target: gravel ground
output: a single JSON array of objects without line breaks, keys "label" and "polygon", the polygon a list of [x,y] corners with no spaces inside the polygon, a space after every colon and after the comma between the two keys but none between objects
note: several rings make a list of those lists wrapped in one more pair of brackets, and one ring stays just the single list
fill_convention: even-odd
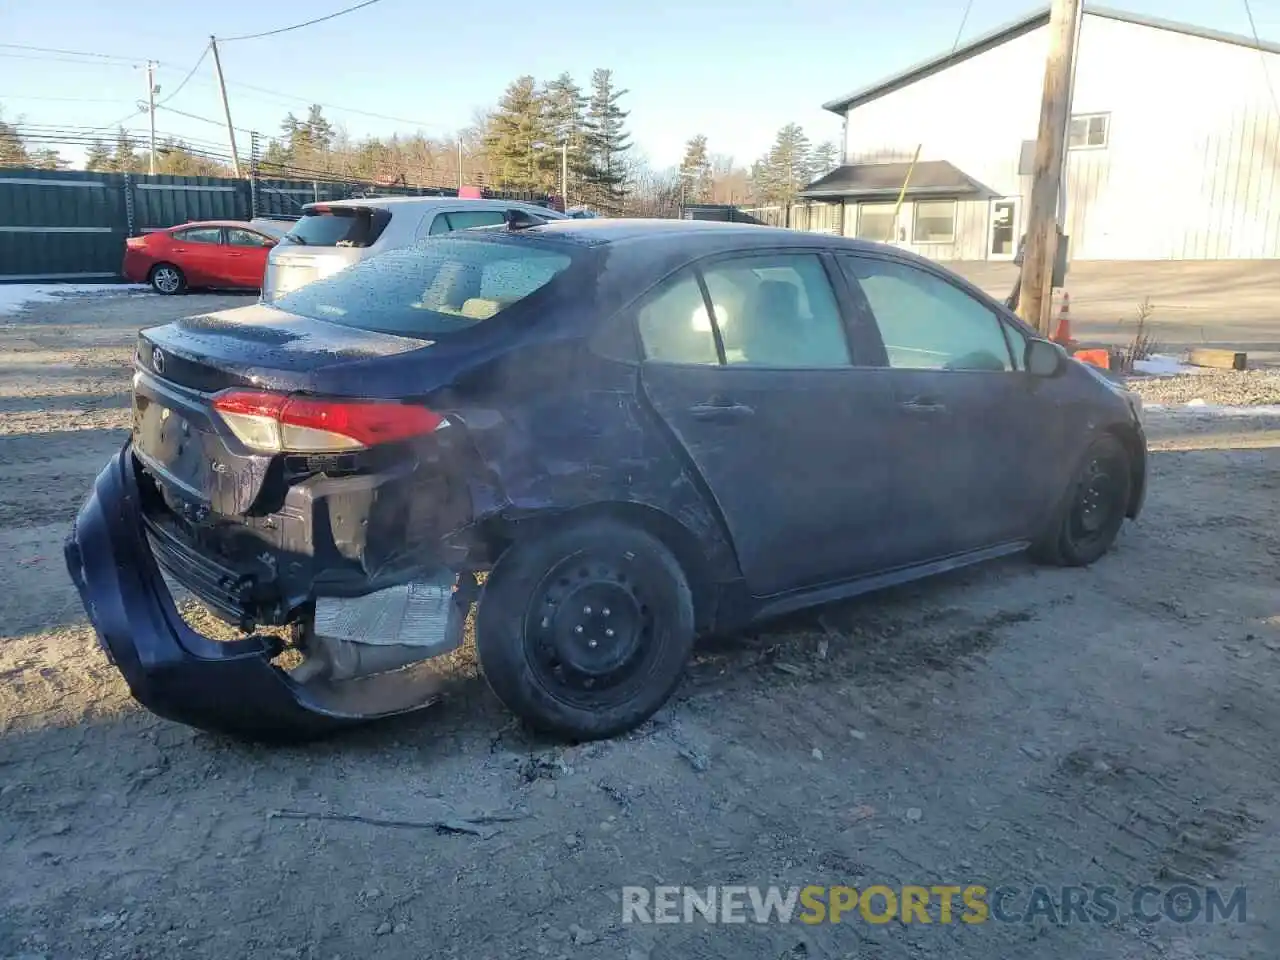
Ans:
[{"label": "gravel ground", "polygon": [[[438,709],[303,749],[251,749],[141,713],[97,649],[62,567],[58,546],[95,472],[123,437],[130,343],[137,326],[243,299],[196,296],[42,304],[0,325],[0,830],[0,957],[46,958],[524,958],[814,958],[1130,960],[1280,957],[1280,810],[1275,789],[1280,722],[1280,603],[1275,572],[1280,552],[1280,418],[1151,417],[1152,481],[1146,512],[1110,555],[1088,570],[1041,570],[1018,558],[826,609],[704,647],[673,704],[633,736],[573,749],[530,738],[495,703],[467,655],[450,664],[449,695]],[[1114,923],[867,924],[621,924],[620,887],[631,884],[1013,884],[1020,913],[1033,886],[1177,884],[1247,887],[1246,922],[1144,922],[1123,910]],[[515,817],[460,832],[459,817]]]},{"label": "gravel ground", "polygon": [[1137,376],[1127,379],[1128,386],[1140,394],[1145,404],[1184,405],[1192,401],[1201,401],[1212,406],[1280,405],[1280,373],[1275,370],[1230,371],[1205,369],[1194,374],[1183,374],[1172,376]]}]

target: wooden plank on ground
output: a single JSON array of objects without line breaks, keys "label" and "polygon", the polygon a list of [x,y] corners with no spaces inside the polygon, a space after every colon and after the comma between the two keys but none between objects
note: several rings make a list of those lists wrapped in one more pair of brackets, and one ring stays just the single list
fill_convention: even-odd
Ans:
[{"label": "wooden plank on ground", "polygon": [[1247,353],[1224,349],[1202,348],[1191,348],[1188,353],[1188,362],[1194,366],[1243,371],[1247,369]]}]

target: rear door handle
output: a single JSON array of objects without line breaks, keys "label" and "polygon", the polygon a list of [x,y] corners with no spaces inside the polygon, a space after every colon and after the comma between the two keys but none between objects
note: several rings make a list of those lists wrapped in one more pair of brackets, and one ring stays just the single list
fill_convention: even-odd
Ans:
[{"label": "rear door handle", "polygon": [[926,396],[916,396],[900,404],[907,412],[922,413],[942,413],[946,411],[946,405],[935,398]]},{"label": "rear door handle", "polygon": [[740,420],[755,414],[753,408],[743,404],[723,402],[709,402],[695,404],[688,408],[691,415],[697,420],[708,421],[730,422]]},{"label": "rear door handle", "polygon": [[245,256],[243,253],[235,252],[231,252],[227,256],[237,258]]}]

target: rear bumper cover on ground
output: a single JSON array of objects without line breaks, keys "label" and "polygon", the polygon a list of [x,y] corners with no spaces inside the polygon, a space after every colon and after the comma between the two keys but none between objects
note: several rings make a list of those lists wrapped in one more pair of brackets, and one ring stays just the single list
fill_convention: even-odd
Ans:
[{"label": "rear bumper cover on ground", "polygon": [[[432,703],[438,691],[438,679],[424,665],[339,684],[298,684],[270,661],[279,651],[273,637],[253,637],[231,642],[218,642],[193,631],[178,612],[147,541],[139,510],[139,497],[131,448],[127,445],[103,468],[77,517],[65,545],[66,564],[101,643],[136,699],[155,714],[199,728],[260,739],[306,738],[378,717],[403,713]],[[463,612],[459,610],[457,627],[460,632]]]}]

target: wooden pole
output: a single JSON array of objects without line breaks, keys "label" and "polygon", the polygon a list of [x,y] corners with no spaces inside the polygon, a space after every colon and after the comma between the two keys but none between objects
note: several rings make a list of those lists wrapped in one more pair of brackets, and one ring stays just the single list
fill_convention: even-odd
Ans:
[{"label": "wooden pole", "polygon": [[220,59],[215,36],[210,36],[210,45],[225,118],[233,166],[234,175],[237,179],[241,177],[241,172],[235,134],[232,121]]},{"label": "wooden pole", "polygon": [[1033,181],[1022,272],[1019,315],[1043,334],[1049,331],[1053,266],[1057,255],[1057,210],[1071,106],[1071,82],[1081,0],[1053,0],[1049,19],[1049,49],[1045,72],[1042,102],[1033,169]]}]

